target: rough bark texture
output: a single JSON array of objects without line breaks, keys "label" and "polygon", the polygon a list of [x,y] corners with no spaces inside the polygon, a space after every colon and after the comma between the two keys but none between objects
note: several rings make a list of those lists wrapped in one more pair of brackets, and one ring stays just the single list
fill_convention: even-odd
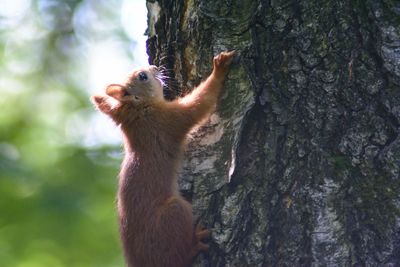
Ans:
[{"label": "rough bark texture", "polygon": [[148,0],[149,15],[148,44],[151,63],[166,66],[170,76],[168,96],[173,97],[178,87],[189,88],[197,84],[210,73],[212,56],[223,50],[234,49],[240,53],[240,58],[230,72],[220,104],[207,125],[192,135],[180,181],[182,190],[192,202],[196,213],[203,223],[213,231],[209,251],[199,256],[194,266],[400,266],[400,66],[400,3],[395,1],[353,0],[333,1],[317,0],[255,0],[251,1],[235,0],[216,1],[188,0]]}]

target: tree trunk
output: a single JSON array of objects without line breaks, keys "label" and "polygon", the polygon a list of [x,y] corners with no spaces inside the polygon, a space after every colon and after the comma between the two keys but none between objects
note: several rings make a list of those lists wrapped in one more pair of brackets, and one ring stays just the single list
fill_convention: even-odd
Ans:
[{"label": "tree trunk", "polygon": [[183,93],[177,88],[192,88],[210,73],[213,55],[225,50],[237,50],[240,56],[232,68],[225,85],[225,92],[209,122],[191,137],[180,181],[182,191],[192,202],[196,215],[212,232],[209,251],[198,256],[195,266],[400,266],[400,55],[400,3],[392,0],[350,0],[344,1],[288,0],[236,0],[214,1],[186,0],[148,0],[149,17],[148,48],[151,63],[167,67],[170,76],[168,98]]}]

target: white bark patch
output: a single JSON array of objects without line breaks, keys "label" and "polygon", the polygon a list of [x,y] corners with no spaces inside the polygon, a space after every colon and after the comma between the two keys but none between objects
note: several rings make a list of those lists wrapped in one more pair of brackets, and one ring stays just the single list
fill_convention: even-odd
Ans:
[{"label": "white bark patch", "polygon": [[222,137],[224,133],[224,125],[221,121],[220,117],[216,114],[213,114],[210,119],[210,125],[214,126],[213,129],[213,131],[209,133],[201,140],[199,144],[203,146],[207,146],[212,145],[218,142]]},{"label": "white bark patch", "polygon": [[156,33],[155,29],[155,25],[159,19],[161,8],[158,2],[156,1],[153,3],[147,2],[148,16],[148,36],[151,37],[155,35]]},{"label": "white bark patch", "polygon": [[312,266],[334,265],[335,261],[344,255],[348,256],[346,251],[346,247],[336,245],[337,233],[341,232],[340,226],[337,220],[338,216],[333,209],[330,208],[328,202],[328,196],[332,195],[338,189],[338,185],[334,181],[329,178],[325,178],[325,183],[320,191],[310,190],[310,194],[314,200],[317,219],[315,220],[316,224],[312,236],[312,252],[315,258],[315,261]]},{"label": "white bark patch", "polygon": [[236,166],[236,154],[234,149],[232,149],[231,154],[231,159],[228,175],[228,182],[232,181],[231,180],[231,178],[235,170]]},{"label": "white bark patch", "polygon": [[214,155],[211,156],[203,159],[199,162],[194,160],[191,162],[191,165],[194,166],[194,173],[204,173],[205,171],[209,172],[209,170],[213,170],[214,169],[214,165],[217,159],[218,158]]}]

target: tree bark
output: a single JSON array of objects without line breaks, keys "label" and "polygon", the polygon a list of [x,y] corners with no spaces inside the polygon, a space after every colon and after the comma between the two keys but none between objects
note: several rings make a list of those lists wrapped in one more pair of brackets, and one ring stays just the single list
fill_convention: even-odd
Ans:
[{"label": "tree bark", "polygon": [[225,92],[214,114],[206,125],[192,135],[180,179],[181,190],[192,202],[196,215],[212,232],[209,251],[200,255],[194,266],[400,266],[400,55],[400,3],[392,0],[373,1],[259,0],[246,1],[147,0],[149,12],[148,49],[151,63],[165,66],[171,77],[166,95],[171,98],[196,85],[211,72],[212,57],[223,50],[237,50],[240,58],[233,66],[225,84]]}]

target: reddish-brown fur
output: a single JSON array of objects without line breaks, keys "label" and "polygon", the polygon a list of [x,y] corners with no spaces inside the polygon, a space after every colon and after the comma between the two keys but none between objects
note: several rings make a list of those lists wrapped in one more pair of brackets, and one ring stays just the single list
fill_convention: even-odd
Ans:
[{"label": "reddish-brown fur", "polygon": [[[162,87],[155,77],[158,71],[156,67],[152,66],[135,71],[125,85],[109,85],[106,91],[107,95],[93,96],[92,100],[99,110],[110,116],[122,129],[124,140],[125,156],[119,176],[118,209],[120,224],[120,232],[126,258],[129,267],[155,267],[162,266],[181,267],[189,265],[199,251],[207,249],[207,245],[200,241],[209,235],[209,231],[193,226],[193,218],[191,205],[180,196],[177,187],[177,174],[182,155],[185,138],[189,131],[211,113],[221,91],[224,80],[235,52],[224,52],[214,58],[214,68],[211,75],[188,95],[170,102],[163,99],[162,94]],[[139,76],[141,71],[149,75],[147,81],[140,81]]]}]

